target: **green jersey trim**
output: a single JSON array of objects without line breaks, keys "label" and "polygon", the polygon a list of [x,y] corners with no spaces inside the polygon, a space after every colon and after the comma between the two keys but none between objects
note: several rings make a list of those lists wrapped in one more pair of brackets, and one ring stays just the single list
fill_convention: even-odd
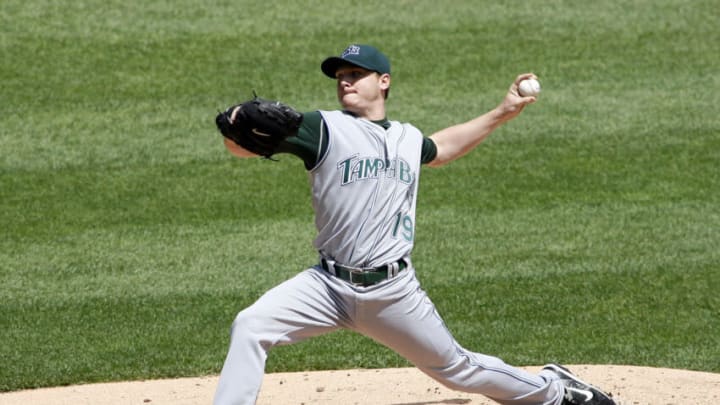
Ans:
[{"label": "green jersey trim", "polygon": [[[311,170],[322,158],[326,151],[328,143],[327,139],[328,135],[327,127],[319,111],[312,111],[303,114],[303,120],[299,129],[297,136],[288,138],[280,144],[277,153],[288,153],[296,156],[302,160],[306,169]],[[437,154],[437,149],[435,144],[429,137],[424,137],[422,142],[421,163],[426,164],[434,160]],[[390,126],[387,119],[375,122],[384,127]]]}]

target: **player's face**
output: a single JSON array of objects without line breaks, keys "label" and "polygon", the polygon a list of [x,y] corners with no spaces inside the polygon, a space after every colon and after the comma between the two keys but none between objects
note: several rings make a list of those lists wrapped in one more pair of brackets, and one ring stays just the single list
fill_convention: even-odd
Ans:
[{"label": "player's face", "polygon": [[389,75],[385,74],[381,75],[378,73],[354,66],[340,67],[336,72],[337,86],[337,93],[338,99],[344,109],[361,115],[375,104],[379,102],[384,103],[384,92],[389,86]]}]

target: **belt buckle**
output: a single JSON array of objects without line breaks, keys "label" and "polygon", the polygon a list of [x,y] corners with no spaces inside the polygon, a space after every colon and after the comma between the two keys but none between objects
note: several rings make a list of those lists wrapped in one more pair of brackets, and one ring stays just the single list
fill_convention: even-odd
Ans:
[{"label": "belt buckle", "polygon": [[[357,268],[347,268],[350,280],[349,280],[352,284],[364,286],[365,284],[364,273],[363,269]],[[358,278],[357,280],[355,277],[356,275]]]},{"label": "belt buckle", "polygon": [[[346,281],[353,285],[365,287],[376,284],[382,280],[376,280],[375,276],[370,283],[368,275],[378,273],[384,273],[383,281],[396,277],[401,270],[401,265],[400,261],[393,262],[377,267],[353,267],[340,265],[333,260],[323,258],[322,261],[323,266],[329,273]],[[405,260],[401,258],[403,270],[407,266]]]}]

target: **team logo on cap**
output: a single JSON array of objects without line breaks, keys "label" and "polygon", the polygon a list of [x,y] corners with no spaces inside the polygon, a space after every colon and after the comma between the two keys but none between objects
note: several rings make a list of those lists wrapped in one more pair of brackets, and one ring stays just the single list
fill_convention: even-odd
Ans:
[{"label": "team logo on cap", "polygon": [[356,45],[351,45],[346,48],[341,57],[344,58],[348,56],[349,55],[359,55],[360,53],[360,47]]}]

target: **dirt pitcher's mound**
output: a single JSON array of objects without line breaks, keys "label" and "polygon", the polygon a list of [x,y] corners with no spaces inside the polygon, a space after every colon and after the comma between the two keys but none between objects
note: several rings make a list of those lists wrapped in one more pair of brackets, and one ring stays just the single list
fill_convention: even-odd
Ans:
[{"label": "dirt pitcher's mound", "polygon": [[[455,404],[490,405],[495,403],[479,395],[468,394],[449,390],[412,367],[376,370],[345,370],[270,374],[266,375],[258,402],[259,405],[331,405],[414,405]],[[612,393],[618,405],[720,405],[720,374],[680,370],[628,366],[576,365],[568,367],[578,376]],[[0,394],[0,403],[7,405],[136,405],[186,405],[211,404],[218,377],[202,377],[167,380],[98,384],[31,390]],[[540,371],[540,367],[523,367],[532,372]]]}]

